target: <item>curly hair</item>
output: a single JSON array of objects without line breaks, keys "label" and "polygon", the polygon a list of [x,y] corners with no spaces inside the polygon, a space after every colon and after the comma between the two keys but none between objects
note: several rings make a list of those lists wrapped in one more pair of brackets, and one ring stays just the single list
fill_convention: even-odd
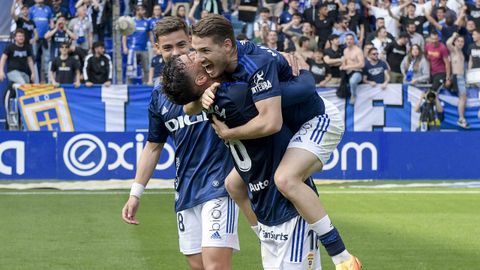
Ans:
[{"label": "curly hair", "polygon": [[167,97],[170,101],[176,104],[180,105],[184,105],[191,102],[199,99],[201,97],[193,92],[194,84],[192,79],[188,73],[187,66],[181,60],[178,56],[174,56],[171,60],[166,62],[163,71],[163,84],[162,91]]}]

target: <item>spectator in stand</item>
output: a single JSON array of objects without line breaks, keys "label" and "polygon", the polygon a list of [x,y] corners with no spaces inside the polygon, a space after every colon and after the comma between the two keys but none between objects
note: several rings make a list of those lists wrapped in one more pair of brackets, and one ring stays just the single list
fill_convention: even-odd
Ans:
[{"label": "spectator in stand", "polygon": [[158,46],[154,46],[154,50],[156,54],[156,56],[152,58],[152,59],[149,71],[149,76],[147,84],[149,85],[153,85],[161,82],[161,78],[164,65],[164,62],[162,57],[160,48]]},{"label": "spectator in stand", "polygon": [[428,83],[430,76],[430,69],[429,64],[427,60],[423,55],[422,48],[418,44],[414,44],[410,49],[408,55],[402,60],[401,67],[401,71],[404,77],[403,83],[415,85],[416,84],[424,84]]},{"label": "spectator in stand", "polygon": [[[122,0],[125,2],[129,1],[129,6],[131,10],[131,14],[134,16],[135,16],[136,8],[139,4],[140,5],[144,6],[146,11],[144,16],[148,18],[152,16],[153,8],[154,5],[161,1],[155,0]],[[174,16],[175,16],[175,14],[171,14]],[[181,1],[176,1],[179,2]]]},{"label": "spectator in stand", "polygon": [[332,78],[331,83],[334,84],[339,84],[341,76],[339,67],[343,64],[343,54],[344,48],[340,44],[339,40],[339,36],[335,35],[331,35],[329,38],[328,48],[324,50],[325,55],[324,57],[324,61],[330,68],[332,74]]},{"label": "spectator in stand", "polygon": [[59,46],[60,50],[60,55],[53,60],[52,61],[49,74],[51,83],[57,88],[60,84],[73,84],[77,89],[80,85],[80,63],[73,57],[69,55],[69,51],[70,45],[67,41]]},{"label": "spectator in stand", "polygon": [[318,47],[322,49],[325,48],[325,44],[327,43],[328,39],[332,33],[332,29],[335,23],[335,20],[329,18],[328,15],[328,7],[324,2],[323,4],[319,6],[318,15],[314,23],[315,23],[316,34],[318,37]]},{"label": "spectator in stand", "polygon": [[340,39],[340,44],[345,45],[346,43],[346,37],[349,35],[353,36],[356,45],[358,43],[358,39],[355,33],[348,28],[349,24],[349,18],[345,16],[343,16],[338,19],[332,34],[338,35]]},{"label": "spectator in stand", "polygon": [[302,18],[300,14],[301,13],[297,13],[293,14],[292,19],[291,21],[283,25],[282,31],[289,37],[294,41],[299,39],[299,37],[303,36],[303,29]]},{"label": "spectator in stand", "polygon": [[320,87],[324,87],[328,84],[332,77],[331,73],[330,68],[323,60],[324,54],[323,55],[323,50],[319,49],[317,49],[313,54],[313,58],[311,58],[307,59],[307,64],[308,62],[310,68],[310,72],[314,75],[316,85]]},{"label": "spectator in stand", "polygon": [[[376,30],[381,29],[379,28],[385,27],[385,20],[382,18],[376,18],[375,27]],[[366,43],[370,43],[376,38],[377,32],[375,31],[371,31],[373,32],[368,33],[366,39]],[[392,40],[394,40],[394,38],[392,34],[387,32],[387,37]]]},{"label": "spectator in stand", "polygon": [[415,22],[410,22],[407,27],[407,32],[409,39],[409,43],[407,44],[409,47],[409,48],[414,45],[419,45],[422,49],[424,46],[425,42],[423,36],[416,31],[417,28]]},{"label": "spectator in stand", "polygon": [[452,68],[452,85],[451,90],[458,93],[459,97],[458,106],[458,110],[459,118],[457,124],[461,127],[466,129],[469,128],[469,125],[465,118],[465,110],[467,99],[467,93],[465,75],[465,68],[464,70],[465,61],[463,53],[463,49],[465,42],[464,37],[455,32],[447,41],[447,47],[450,53],[450,56]]},{"label": "spectator in stand", "polygon": [[178,16],[178,11],[182,9],[179,9],[179,6],[183,6],[185,14],[185,15],[189,13],[190,1],[191,0],[172,0],[173,5],[172,9],[173,13],[172,16]]},{"label": "spectator in stand", "polygon": [[[153,33],[154,30],[157,22],[161,20],[163,17],[161,6],[162,5],[156,4],[153,9],[153,14],[151,18],[149,20],[149,30],[150,32]],[[154,35],[152,34],[151,37],[151,43],[153,44],[155,43],[154,39]],[[196,0],[194,4],[194,6],[196,2],[198,5],[198,2],[200,1]]]},{"label": "spectator in stand", "polygon": [[[135,31],[132,35],[128,36],[122,36],[122,42],[123,52],[127,57],[127,77],[131,79],[142,78],[143,83],[146,83],[148,78],[149,64],[149,59],[147,47],[147,43],[152,33],[149,26],[149,21],[144,17],[145,13],[145,7],[140,5],[136,7],[136,14],[134,19],[135,23]],[[137,65],[141,64],[142,75],[138,74],[137,69]]]},{"label": "spectator in stand", "polygon": [[239,0],[238,11],[238,19],[246,24],[246,34],[249,39],[253,39],[254,35],[254,24],[258,7],[258,0]]},{"label": "spectator in stand", "polygon": [[[462,25],[465,14],[466,7],[465,7],[463,8],[462,8],[460,13],[458,16],[456,21],[453,20],[455,19],[451,16],[446,17],[444,23],[440,23],[438,22],[427,13],[425,13],[425,15],[428,20],[433,27],[438,31],[442,41],[445,44],[449,38],[453,35],[453,33],[457,32]],[[441,8],[440,9],[439,7],[438,12],[442,13],[443,12]]]},{"label": "spectator in stand", "polygon": [[309,46],[308,46],[311,51],[315,51],[317,49],[318,39],[318,38],[315,34],[314,28],[312,27],[310,23],[304,21],[302,30],[303,34],[303,38],[304,37],[308,38],[308,42]]},{"label": "spectator in stand", "polygon": [[469,51],[469,55],[468,70],[480,68],[480,30],[476,28],[473,32],[473,39],[474,43],[470,45]]},{"label": "spectator in stand", "polygon": [[190,21],[190,19],[187,15],[187,8],[183,5],[177,5],[176,11],[176,15],[175,16],[180,18],[186,22],[188,26],[191,26],[193,22],[194,21]]},{"label": "spectator in stand", "polygon": [[45,5],[43,0],[35,0],[36,4],[29,9],[29,18],[34,22],[37,29],[38,39],[33,48],[33,51],[38,70],[38,74],[40,75],[40,81],[43,82],[47,81],[48,66],[50,59],[50,54],[49,49],[48,42],[45,38],[45,35],[48,31],[50,26],[53,26],[53,15],[52,11],[50,7]]},{"label": "spectator in stand", "polygon": [[[447,0],[440,0],[437,2],[435,1],[431,3],[437,3],[436,5],[432,5],[432,9],[430,13],[428,14],[433,14],[433,16],[436,20],[441,21],[443,21],[439,18],[434,16],[438,14],[438,9],[443,9],[443,18],[450,17],[452,17],[453,22],[454,21],[456,17],[457,13],[461,12],[460,11],[460,10],[455,11],[449,8],[447,4]],[[465,5],[462,2],[461,6]]]},{"label": "spectator in stand", "polygon": [[448,51],[445,45],[439,42],[439,34],[435,30],[430,33],[429,40],[425,47],[425,54],[430,64],[430,71],[432,84],[432,88],[435,92],[443,83],[446,88],[450,87],[451,83],[451,70]]},{"label": "spectator in stand", "polygon": [[474,3],[475,4],[467,4],[467,13],[473,22],[474,22],[477,29],[480,29],[480,0],[475,0]]},{"label": "spectator in stand", "polygon": [[283,11],[281,15],[280,14],[279,22],[282,27],[286,24],[290,22],[292,19],[294,14],[299,12],[298,8],[299,6],[299,1],[297,0],[289,0],[288,3],[289,8],[287,10]]},{"label": "spectator in stand", "polygon": [[346,38],[346,42],[347,46],[344,50],[343,62],[339,69],[346,72],[348,76],[351,94],[350,103],[354,104],[356,99],[358,83],[359,85],[362,81],[362,70],[365,65],[364,57],[363,56],[362,51],[359,47],[355,45],[355,42],[353,34],[347,34]]},{"label": "spectator in stand", "polygon": [[390,67],[390,83],[403,83],[403,75],[401,71],[401,63],[407,54],[407,50],[408,34],[402,32],[394,42],[389,44],[385,49],[386,56],[387,62]]},{"label": "spectator in stand", "polygon": [[325,0],[323,3],[327,5],[328,11],[328,18],[332,19],[333,21],[337,21],[337,20],[339,17],[340,11],[344,12],[346,9],[341,0]]},{"label": "spectator in stand", "polygon": [[264,7],[260,9],[260,12],[258,20],[254,23],[254,35],[256,39],[261,39],[263,35],[263,33],[262,28],[265,24],[269,32],[270,31],[276,31],[276,23],[271,20],[270,17],[270,10]]},{"label": "spectator in stand", "polygon": [[[211,14],[218,14],[220,15],[224,13],[224,7],[222,6],[223,4],[221,0],[203,0],[202,7],[202,11],[205,11]],[[257,4],[258,6],[258,1]]]},{"label": "spectator in stand", "polygon": [[282,52],[285,50],[284,42],[279,41],[278,39],[278,35],[276,31],[270,31],[267,36],[266,39],[265,43],[263,45],[266,47]]},{"label": "spectator in stand", "polygon": [[52,3],[51,8],[52,6],[53,18],[56,20],[60,17],[64,16],[66,20],[70,19],[70,14],[67,9],[63,6],[62,5],[62,0],[52,0],[51,3]]},{"label": "spectator in stand", "polygon": [[368,53],[371,48],[374,48],[374,45],[370,42],[371,43],[366,43],[363,48],[363,54],[364,58],[367,58],[368,57]]},{"label": "spectator in stand", "polygon": [[54,28],[45,34],[45,38],[50,41],[50,49],[51,47],[50,53],[53,58],[58,58],[60,51],[60,44],[67,43],[71,40],[75,40],[76,38],[75,34],[66,27],[66,18],[62,15],[58,17]]},{"label": "spectator in stand", "polygon": [[284,1],[282,0],[263,0],[263,6],[270,9],[274,17],[279,18],[281,15],[284,9]]},{"label": "spectator in stand", "polygon": [[75,41],[76,45],[86,50],[90,50],[92,48],[93,38],[93,28],[92,23],[88,20],[86,12],[86,8],[83,4],[77,8],[77,16],[70,21],[68,25],[68,29],[74,33],[76,37]]},{"label": "spectator in stand", "polygon": [[[21,8],[21,10],[19,16],[16,15],[15,6],[13,3],[11,11],[11,15],[16,24],[17,29],[23,29],[25,33],[25,44],[28,44],[33,45],[38,38],[38,33],[37,35],[36,27],[34,21],[29,18],[29,10],[28,6],[24,5]],[[16,1],[18,0],[13,0]]]},{"label": "spectator in stand", "polygon": [[425,9],[421,9],[423,10],[422,15],[416,15],[416,5],[412,3],[411,3],[406,7],[407,11],[405,16],[401,16],[399,20],[402,28],[402,31],[408,31],[408,26],[412,23],[414,24],[415,28],[414,32],[418,33],[419,35],[423,35],[423,26],[424,24],[427,20],[425,16],[423,14],[425,14]]},{"label": "spectator in stand", "polygon": [[310,48],[309,43],[309,38],[305,37],[302,36],[298,41],[298,46],[296,49],[296,51],[300,57],[301,56],[306,62],[308,58],[313,58],[313,52]]},{"label": "spectator in stand", "polygon": [[113,70],[112,67],[112,62],[109,55],[105,54],[105,50],[103,42],[98,41],[93,44],[93,53],[86,57],[85,62],[83,69],[83,74],[86,86],[90,87],[94,84],[102,84],[108,87],[111,85],[112,75]]},{"label": "spectator in stand", "polygon": [[304,10],[303,15],[303,21],[306,22],[311,23],[309,24],[314,25],[318,17],[319,4],[319,0],[312,0],[310,1],[310,5],[308,8]]},{"label": "spectator in stand", "polygon": [[400,11],[404,9],[408,5],[411,3],[411,0],[406,1],[402,4],[395,7],[391,7],[391,0],[384,0],[383,2],[379,2],[379,7],[375,7],[375,0],[372,1],[372,3],[368,0],[362,0],[362,4],[370,10],[372,15],[377,19],[382,18],[385,20],[385,26],[388,32],[392,34],[394,37],[398,36],[399,30],[399,26],[398,28],[397,22],[394,17],[400,17]]},{"label": "spectator in stand", "polygon": [[381,89],[386,89],[390,79],[389,73],[389,69],[388,64],[379,58],[379,51],[375,48],[369,49],[369,55],[363,69],[363,83],[371,85],[369,86],[375,87],[380,84]]},{"label": "spectator in stand", "polygon": [[[15,32],[14,37],[14,42],[8,45],[4,50],[1,57],[0,62],[0,81],[4,81],[7,77],[10,82],[20,84],[26,84],[35,81],[35,77],[34,66],[32,55],[33,55],[32,50],[30,45],[25,43],[25,31],[19,27]],[[7,65],[7,74],[4,73],[5,65]]]},{"label": "spectator in stand", "polygon": [[172,9],[173,5],[172,0],[156,0],[155,3],[161,6],[161,10],[164,16],[170,16],[171,14]]},{"label": "spectator in stand", "polygon": [[357,2],[356,0],[348,0],[347,7],[347,11],[346,15],[349,19],[350,18],[348,26],[348,29],[354,33],[358,39],[358,44],[362,45],[365,38],[365,21],[364,16],[362,16],[356,6]]},{"label": "spectator in stand", "polygon": [[386,57],[385,48],[390,45],[394,41],[388,37],[386,28],[384,27],[380,27],[376,32],[376,38],[372,40],[372,43],[376,49],[377,49],[380,54],[380,59],[386,59]]},{"label": "spectator in stand", "polygon": [[469,19],[466,23],[466,26],[461,28],[459,32],[459,34],[464,36],[465,40],[465,45],[463,51],[465,58],[465,59],[469,59],[469,49],[472,44],[474,44],[473,37],[473,33],[476,28],[475,25],[474,21]]}]

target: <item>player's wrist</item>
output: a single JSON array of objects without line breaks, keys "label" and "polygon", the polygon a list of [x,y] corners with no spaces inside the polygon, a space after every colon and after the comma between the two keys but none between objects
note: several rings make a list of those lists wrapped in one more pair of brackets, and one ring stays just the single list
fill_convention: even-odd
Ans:
[{"label": "player's wrist", "polygon": [[135,198],[140,199],[144,191],[145,187],[145,186],[136,182],[135,181],[132,185],[130,192],[130,196],[137,197]]}]

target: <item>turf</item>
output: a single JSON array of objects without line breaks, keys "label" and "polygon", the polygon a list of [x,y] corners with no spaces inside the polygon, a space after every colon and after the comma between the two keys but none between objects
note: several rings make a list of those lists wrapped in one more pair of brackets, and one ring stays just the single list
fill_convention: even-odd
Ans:
[{"label": "turf", "polygon": [[[124,224],[120,218],[120,211],[128,195],[125,191],[117,193],[94,192],[90,194],[79,194],[75,192],[42,190],[26,195],[15,195],[10,191],[0,190],[0,269],[188,269],[185,259],[178,251],[177,231],[173,209],[173,194],[162,191],[143,195],[138,217],[142,225],[136,226]],[[321,199],[343,237],[349,250],[360,258],[367,269],[480,269],[480,193],[463,193],[463,191],[480,191],[479,189],[411,188],[380,190],[345,188],[341,185],[320,187]],[[239,227],[241,252],[234,254],[233,269],[262,270],[258,243],[242,216]],[[322,248],[323,269],[330,270],[335,268]]]}]

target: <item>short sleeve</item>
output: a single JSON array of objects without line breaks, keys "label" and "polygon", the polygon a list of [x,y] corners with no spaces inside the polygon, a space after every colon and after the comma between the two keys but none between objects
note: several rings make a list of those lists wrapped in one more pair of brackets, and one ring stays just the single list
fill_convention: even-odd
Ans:
[{"label": "short sleeve", "polygon": [[160,97],[159,94],[159,90],[153,90],[152,93],[150,102],[148,110],[149,125],[148,132],[148,136],[147,140],[150,142],[159,143],[165,143],[167,139],[169,134],[162,117],[159,112],[158,107],[158,102]]},{"label": "short sleeve", "polygon": [[51,63],[50,67],[50,71],[52,72],[56,72],[57,70],[57,62],[55,58]]},{"label": "short sleeve", "polygon": [[257,71],[251,78],[249,84],[250,90],[252,94],[253,101],[256,102],[273,97],[282,95],[281,94],[278,77],[278,72],[275,61],[271,60],[266,64],[257,70]]}]

